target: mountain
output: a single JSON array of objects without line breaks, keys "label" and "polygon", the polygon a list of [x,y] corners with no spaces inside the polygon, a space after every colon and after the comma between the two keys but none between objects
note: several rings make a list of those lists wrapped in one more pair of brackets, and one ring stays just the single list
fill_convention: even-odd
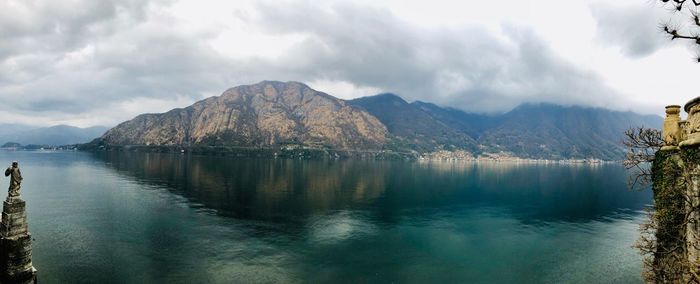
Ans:
[{"label": "mountain", "polygon": [[474,139],[478,139],[478,137],[486,131],[498,125],[499,121],[501,120],[501,116],[493,115],[487,115],[468,113],[457,109],[446,107],[441,107],[434,104],[420,101],[410,103],[429,115],[434,119],[443,123],[452,128],[460,131],[468,135]]},{"label": "mountain", "polygon": [[226,91],[220,96],[211,97],[184,108],[175,109],[165,113],[140,115],[111,129],[100,138],[106,143],[120,145],[202,145],[249,146],[253,147],[275,145],[286,143],[302,143],[342,149],[380,149],[385,141],[387,130],[381,122],[365,111],[327,94],[316,91],[301,83],[289,82],[264,81],[258,84],[235,87]]},{"label": "mountain", "polygon": [[31,144],[56,146],[73,144],[86,143],[100,136],[108,130],[108,127],[99,126],[83,128],[65,125],[59,125],[48,127],[37,127],[20,125],[4,124],[0,126],[0,143],[13,142],[25,145]]},{"label": "mountain", "polygon": [[348,102],[362,107],[377,117],[386,125],[391,135],[411,141],[416,141],[411,145],[415,149],[426,151],[457,148],[467,150],[473,153],[504,153],[525,158],[566,159],[593,158],[615,160],[624,158],[625,151],[621,143],[624,131],[630,127],[643,126],[660,129],[663,118],[653,115],[641,115],[630,112],[621,112],[598,108],[590,108],[574,106],[568,107],[546,104],[524,104],[504,114],[496,115],[484,115],[468,113],[452,108],[441,107],[431,103],[417,101],[410,104],[394,94],[382,94],[376,96],[360,98]]},{"label": "mountain", "polygon": [[503,155],[530,158],[559,159],[575,159],[594,158],[612,160],[625,158],[621,143],[624,131],[630,127],[641,126],[660,128],[663,119],[658,116],[574,106],[569,107],[547,104],[524,104],[504,114],[490,115],[475,114],[420,101],[409,103],[397,95],[388,93],[345,101],[314,90],[299,82],[264,81],[257,84],[231,88],[219,96],[208,98],[185,108],[174,109],[165,113],[140,115],[109,130],[97,141],[105,145],[243,146],[249,148],[296,144],[314,148],[368,150],[387,149],[401,153],[412,151],[423,153],[444,150],[463,150],[476,155],[497,153]]},{"label": "mountain", "polygon": [[478,139],[479,143],[485,146],[487,150],[492,152],[501,151],[511,152],[520,157],[559,159],[594,157],[609,160],[623,158],[625,150],[621,143],[624,131],[631,127],[640,126],[661,129],[662,118],[654,115],[641,115],[630,112],[613,111],[599,108],[590,108],[574,106],[566,107],[548,104],[524,104],[501,116],[497,124],[492,128],[484,132]]},{"label": "mountain", "polygon": [[415,105],[407,102],[395,94],[386,93],[374,96],[360,98],[348,101],[350,104],[363,108],[376,117],[384,124],[395,139],[396,147],[405,147],[423,152],[424,151],[434,151],[441,148],[452,149],[461,149],[476,150],[476,141],[463,132],[435,119]]}]

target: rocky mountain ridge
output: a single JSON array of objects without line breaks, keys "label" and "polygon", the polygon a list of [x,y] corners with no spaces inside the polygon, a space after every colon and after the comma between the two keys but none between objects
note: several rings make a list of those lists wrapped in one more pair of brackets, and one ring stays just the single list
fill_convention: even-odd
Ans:
[{"label": "rocky mountain ridge", "polygon": [[257,84],[234,87],[224,92],[221,96],[211,97],[184,108],[175,109],[161,114],[144,114],[110,129],[97,142],[103,145],[147,145],[191,147],[198,146],[224,146],[270,148],[296,145],[311,149],[338,149],[362,151],[398,152],[419,154],[440,151],[458,151],[476,156],[493,153],[504,153],[511,156],[540,159],[583,159],[592,158],[610,160],[621,159],[625,153],[620,143],[624,130],[633,126],[660,127],[662,117],[583,107],[567,107],[545,104],[526,104],[504,114],[496,115],[473,114],[420,101],[409,103],[395,94],[384,94],[345,101],[315,90],[299,82],[264,81]]},{"label": "rocky mountain ridge", "polygon": [[371,149],[381,148],[385,141],[387,130],[375,117],[362,110],[349,105],[344,101],[314,90],[303,84],[295,82],[286,83],[270,81],[265,81],[258,84],[234,87],[226,91],[220,96],[210,97],[185,108],[177,109],[161,114],[148,114],[140,115],[111,129],[100,138],[109,144],[158,145],[200,145],[261,147],[286,143],[305,143],[328,148]]}]

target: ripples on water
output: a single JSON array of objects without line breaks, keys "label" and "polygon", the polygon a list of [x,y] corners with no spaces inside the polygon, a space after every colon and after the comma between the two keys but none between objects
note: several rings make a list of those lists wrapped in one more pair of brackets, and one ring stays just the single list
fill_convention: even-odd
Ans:
[{"label": "ripples on water", "polygon": [[645,217],[641,210],[651,202],[650,192],[628,192],[624,169],[616,165],[545,165],[489,163],[423,163],[403,162],[267,160],[129,153],[19,152],[0,152],[4,161],[19,160],[26,179],[22,195],[28,202],[30,226],[34,239],[34,261],[43,283],[108,282],[351,282],[566,283],[617,283],[640,282],[641,259],[631,246],[636,238],[638,225]]}]

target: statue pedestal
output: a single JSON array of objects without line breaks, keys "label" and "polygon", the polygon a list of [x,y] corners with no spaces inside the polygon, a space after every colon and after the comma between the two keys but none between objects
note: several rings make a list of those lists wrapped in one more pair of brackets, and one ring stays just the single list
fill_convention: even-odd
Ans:
[{"label": "statue pedestal", "polygon": [[3,202],[2,220],[0,224],[0,283],[36,283],[37,277],[37,272],[32,263],[31,258],[32,254],[31,249],[31,236],[28,230],[26,218],[25,202],[17,196],[13,197],[9,197]]}]

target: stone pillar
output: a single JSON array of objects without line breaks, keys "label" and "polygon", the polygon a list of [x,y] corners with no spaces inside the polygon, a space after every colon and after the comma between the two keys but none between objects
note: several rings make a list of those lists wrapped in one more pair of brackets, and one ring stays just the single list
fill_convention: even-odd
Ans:
[{"label": "stone pillar", "polygon": [[37,270],[32,266],[31,236],[28,230],[25,207],[25,201],[21,200],[19,196],[9,197],[3,202],[2,220],[0,224],[0,283],[36,283],[37,279]]},{"label": "stone pillar", "polygon": [[678,105],[670,105],[666,107],[666,116],[663,123],[663,134],[664,146],[660,149],[664,151],[674,150],[678,150],[678,143],[684,139],[681,129],[680,110],[681,107]]}]

